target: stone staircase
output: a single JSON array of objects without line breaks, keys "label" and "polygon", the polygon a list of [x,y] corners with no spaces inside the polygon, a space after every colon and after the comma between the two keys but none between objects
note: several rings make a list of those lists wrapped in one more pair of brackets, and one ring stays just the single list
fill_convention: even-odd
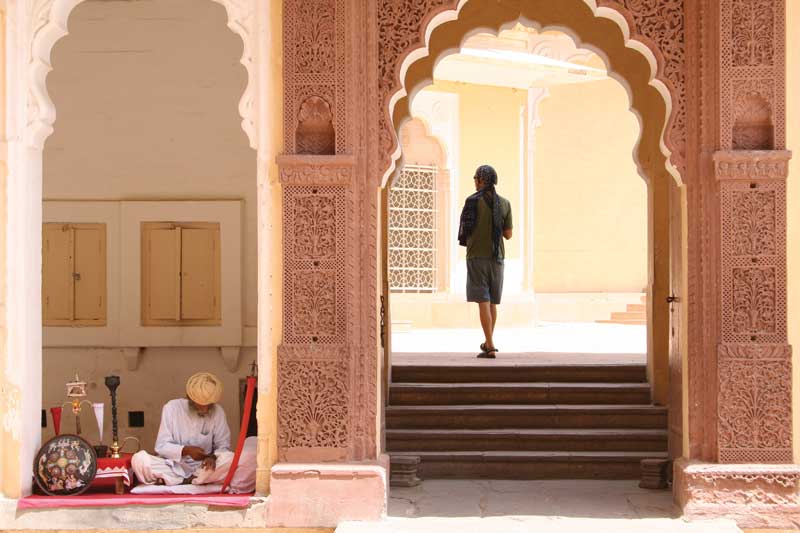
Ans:
[{"label": "stone staircase", "polygon": [[646,325],[647,321],[646,308],[646,294],[643,294],[640,298],[640,303],[626,304],[626,310],[621,312],[612,312],[610,319],[600,320],[596,321],[600,323],[636,325]]},{"label": "stone staircase", "polygon": [[393,463],[406,465],[416,457],[420,458],[417,475],[421,478],[563,479],[591,478],[602,479],[635,479],[640,477],[640,462],[644,459],[667,459],[667,409],[651,405],[645,365],[641,364],[550,364],[532,365],[504,364],[498,360],[462,366],[394,365],[386,415],[386,443]]}]

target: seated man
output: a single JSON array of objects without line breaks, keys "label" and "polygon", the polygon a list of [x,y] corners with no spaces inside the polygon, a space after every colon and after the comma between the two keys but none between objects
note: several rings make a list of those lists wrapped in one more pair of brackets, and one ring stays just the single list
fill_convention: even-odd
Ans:
[{"label": "seated man", "polygon": [[[171,400],[163,407],[161,421],[155,446],[156,456],[141,450],[132,457],[132,468],[139,481],[146,484],[174,485],[191,483],[196,485],[209,484],[221,484],[227,475],[234,455],[230,449],[230,432],[223,408],[218,404],[224,388],[217,377],[209,373],[199,373],[190,377],[186,386],[187,398]],[[231,483],[231,492],[252,492],[255,484],[255,438],[250,438],[246,443],[236,472]]]}]

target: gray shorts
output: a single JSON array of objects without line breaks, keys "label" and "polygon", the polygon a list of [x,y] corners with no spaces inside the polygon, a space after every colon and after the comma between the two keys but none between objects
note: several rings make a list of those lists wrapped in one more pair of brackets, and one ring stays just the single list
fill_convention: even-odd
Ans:
[{"label": "gray shorts", "polygon": [[503,278],[504,266],[502,262],[498,263],[495,259],[479,257],[479,258],[467,258],[467,275],[466,294],[468,302],[484,302],[489,301],[493,304],[500,304],[503,286]]}]

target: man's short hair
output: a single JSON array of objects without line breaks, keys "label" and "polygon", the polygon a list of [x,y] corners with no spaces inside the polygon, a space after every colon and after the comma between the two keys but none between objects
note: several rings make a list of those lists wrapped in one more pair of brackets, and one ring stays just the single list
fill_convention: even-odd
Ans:
[{"label": "man's short hair", "polygon": [[475,176],[478,180],[492,185],[496,185],[498,181],[497,173],[493,167],[489,165],[481,165],[476,169]]}]

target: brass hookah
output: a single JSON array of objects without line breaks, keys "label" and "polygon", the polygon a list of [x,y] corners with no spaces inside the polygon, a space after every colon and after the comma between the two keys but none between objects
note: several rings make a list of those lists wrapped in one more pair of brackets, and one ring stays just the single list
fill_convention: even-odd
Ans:
[{"label": "brass hookah", "polygon": [[109,447],[110,449],[110,457],[117,459],[121,457],[120,451],[124,448],[128,441],[134,440],[137,444],[137,449],[141,449],[141,445],[139,439],[134,436],[125,437],[120,445],[118,435],[118,424],[116,391],[120,384],[120,377],[115,375],[105,377],[105,386],[109,389],[111,397],[112,417],[112,442]]}]

